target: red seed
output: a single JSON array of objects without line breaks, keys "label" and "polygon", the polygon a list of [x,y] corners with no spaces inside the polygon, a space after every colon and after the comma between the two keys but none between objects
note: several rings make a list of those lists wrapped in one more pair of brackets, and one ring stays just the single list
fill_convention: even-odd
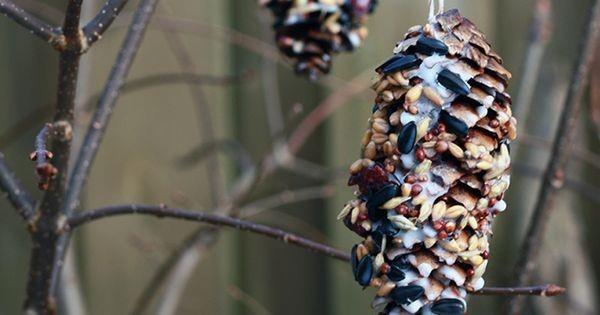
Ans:
[{"label": "red seed", "polygon": [[438,237],[438,239],[444,239],[448,237],[448,235],[446,231],[442,230],[440,231],[439,231],[437,235]]},{"label": "red seed", "polygon": [[420,147],[415,150],[416,159],[420,162],[423,162],[425,159],[426,158],[424,150]]},{"label": "red seed", "polygon": [[398,214],[405,215],[407,214],[409,210],[407,205],[406,204],[402,204],[395,208],[395,210]]},{"label": "red seed", "polygon": [[433,224],[433,228],[438,231],[442,229],[444,226],[444,224],[440,221],[435,221]]},{"label": "red seed", "polygon": [[389,272],[391,268],[389,264],[387,263],[383,263],[380,268],[381,273],[385,274]]},{"label": "red seed", "polygon": [[448,150],[449,145],[448,144],[446,141],[437,141],[434,148],[437,153],[443,153]]},{"label": "red seed", "polygon": [[442,133],[446,131],[446,128],[444,124],[442,123],[441,122],[438,126],[438,129],[437,129],[439,133]]},{"label": "red seed", "polygon": [[412,196],[416,196],[421,193],[423,189],[421,185],[417,184],[413,184],[411,188],[411,192],[410,192]]},{"label": "red seed", "polygon": [[451,221],[450,221],[446,223],[444,229],[445,227],[445,231],[449,234],[453,233],[455,230],[456,226],[455,222]]},{"label": "red seed", "polygon": [[487,251],[485,251],[481,254],[484,259],[488,259],[489,257],[489,252]]},{"label": "red seed", "polygon": [[475,272],[473,268],[469,268],[466,272],[468,277],[472,277],[473,276]]},{"label": "red seed", "polygon": [[412,184],[416,182],[416,177],[413,175],[409,175],[405,177],[405,182],[409,184]]}]

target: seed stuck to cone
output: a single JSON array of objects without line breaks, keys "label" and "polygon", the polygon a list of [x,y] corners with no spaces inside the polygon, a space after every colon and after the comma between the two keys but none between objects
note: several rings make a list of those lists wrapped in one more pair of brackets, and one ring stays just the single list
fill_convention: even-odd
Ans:
[{"label": "seed stuck to cone", "polygon": [[332,64],[332,55],[344,51],[351,51],[360,46],[365,39],[368,32],[365,26],[368,15],[374,11],[378,0],[259,0],[259,4],[271,10],[275,19],[273,25],[276,43],[281,52],[292,60],[296,72],[314,79],[321,73],[326,74],[330,71]]},{"label": "seed stuck to cone", "polygon": [[[341,214],[346,225],[365,240],[354,249],[352,264],[355,277],[361,286],[376,285],[374,306],[380,314],[464,314],[466,310],[466,292],[481,289],[489,255],[489,237],[494,216],[505,209],[507,204],[502,199],[510,181],[510,159],[507,146],[516,136],[516,122],[510,110],[510,97],[504,92],[511,74],[502,67],[502,60],[491,48],[480,31],[455,9],[430,17],[428,25],[412,28],[394,50],[395,55],[375,69],[377,73],[373,87],[377,94],[374,109],[363,140],[362,157],[350,167],[351,177],[349,183],[357,186],[357,198],[347,203]],[[368,215],[354,214],[348,205],[366,211]],[[368,158],[368,164],[357,162]]]}]

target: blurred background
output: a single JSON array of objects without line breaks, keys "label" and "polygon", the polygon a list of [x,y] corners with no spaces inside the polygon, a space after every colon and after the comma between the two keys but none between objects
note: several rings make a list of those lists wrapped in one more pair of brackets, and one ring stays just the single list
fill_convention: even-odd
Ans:
[{"label": "blurred background", "polygon": [[[426,0],[383,0],[368,24],[370,34],[364,46],[354,53],[335,56],[333,73],[313,83],[295,76],[273,47],[270,13],[259,8],[254,0],[163,0],[159,6],[121,96],[86,187],[82,210],[118,203],[161,203],[208,212],[227,196],[241,175],[266,155],[317,106],[335,109],[302,146],[298,155],[254,187],[241,212],[251,220],[273,225],[346,250],[359,239],[334,218],[354,189],[346,186],[346,167],[358,157],[361,137],[375,95],[368,87],[373,68],[387,58],[408,27],[425,22],[427,7]],[[513,267],[538,188],[578,50],[584,24],[592,1],[476,0],[447,0],[446,7],[456,7],[484,31],[515,77],[510,88],[521,133],[513,151],[513,183],[507,196],[510,209],[496,220],[492,257],[485,280],[487,285],[504,286],[513,284]],[[253,234],[225,229],[208,251],[202,246],[189,246],[171,292],[181,292],[181,299],[163,299],[164,286],[147,307],[147,313],[182,314],[369,314],[373,292],[365,292],[354,282],[348,265]],[[559,298],[530,298],[526,314],[598,314],[600,262],[600,230],[595,225],[600,219],[600,58],[597,59],[568,166],[566,185],[559,196],[534,282],[564,284],[569,292]],[[71,267],[67,271],[67,293],[77,296],[77,282],[85,305],[68,305],[77,314],[126,314],[132,311],[143,290],[168,258],[198,229],[198,224],[131,216],[101,221],[78,230],[72,243]],[[38,130],[51,117],[57,78],[57,55],[49,46],[5,18],[0,19],[0,150],[27,186],[38,195],[33,165],[27,158]],[[23,225],[4,198],[0,203],[0,314],[19,314],[24,296],[30,243]],[[130,1],[124,12],[96,46],[83,58],[77,100],[77,126],[74,145],[78,145],[114,59],[137,1]],[[21,0],[15,2],[60,25],[65,0]],[[469,314],[502,314],[503,297],[471,296]],[[551,5],[550,29],[533,28],[535,34],[549,30],[547,42],[531,35],[535,4]],[[104,0],[85,0],[83,21],[93,16]],[[538,80],[531,62],[541,58]],[[533,59],[525,60],[526,50]]]}]

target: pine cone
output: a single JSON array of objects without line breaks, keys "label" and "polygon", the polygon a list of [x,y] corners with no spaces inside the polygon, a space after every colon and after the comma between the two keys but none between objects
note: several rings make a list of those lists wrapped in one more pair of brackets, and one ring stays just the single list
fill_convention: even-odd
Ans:
[{"label": "pine cone", "polygon": [[367,30],[364,24],[368,15],[374,10],[377,0],[259,0],[261,5],[270,9],[275,17],[275,21],[273,25],[277,45],[283,54],[292,59],[295,64],[294,68],[297,73],[305,74],[314,79],[318,73],[328,73],[332,65],[331,54],[343,51],[351,51],[361,45],[367,34]]},{"label": "pine cone", "polygon": [[358,185],[357,198],[348,202],[339,216],[348,228],[366,239],[352,249],[351,260],[355,278],[363,287],[372,286],[378,289],[372,307],[381,314],[463,314],[466,310],[466,292],[480,290],[485,283],[482,277],[488,262],[490,237],[493,218],[507,207],[502,197],[509,185],[509,143],[516,138],[516,122],[511,113],[511,98],[505,91],[511,75],[502,65],[502,60],[492,49],[482,33],[456,10],[451,10],[430,18],[428,25],[411,27],[404,39],[396,45],[393,56],[377,68],[373,88],[377,94],[368,127],[362,140],[362,158],[351,165],[349,185]]}]

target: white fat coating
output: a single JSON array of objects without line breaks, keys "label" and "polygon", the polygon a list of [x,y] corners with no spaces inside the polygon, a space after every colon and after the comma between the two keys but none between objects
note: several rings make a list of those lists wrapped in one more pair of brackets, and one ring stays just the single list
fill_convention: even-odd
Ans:
[{"label": "white fat coating", "polygon": [[422,300],[417,300],[407,305],[402,304],[402,308],[409,312],[413,314],[418,312],[419,310],[424,304]]},{"label": "white fat coating", "polygon": [[428,222],[427,224],[423,226],[423,231],[426,236],[431,238],[436,237],[437,233],[437,232]]},{"label": "white fat coating", "polygon": [[466,279],[466,277],[458,272],[453,268],[449,266],[445,265],[444,265],[439,268],[438,269],[437,271],[446,278],[455,282],[458,286],[462,286],[464,283]]},{"label": "white fat coating", "polygon": [[418,285],[424,288],[426,299],[430,301],[434,301],[439,295],[439,291],[432,289],[431,282],[432,281],[428,278],[423,278],[413,282],[414,285]]},{"label": "white fat coating", "polygon": [[419,271],[420,275],[424,277],[428,277],[431,273],[433,270],[433,266],[427,263],[422,263],[418,265],[417,268]]},{"label": "white fat coating", "polygon": [[453,265],[456,261],[458,256],[455,254],[449,252],[444,249],[441,246],[437,245],[430,249],[439,259],[444,261],[447,265]]},{"label": "white fat coating", "polygon": [[492,210],[496,210],[500,212],[504,211],[507,207],[507,205],[505,201],[503,200],[501,200],[497,202],[496,203],[491,209]]},{"label": "white fat coating", "polygon": [[483,288],[485,284],[485,280],[481,277],[475,280],[476,281],[471,281],[471,283],[470,283],[474,291],[477,291]]},{"label": "white fat coating", "polygon": [[397,286],[406,286],[410,284],[412,282],[419,279],[420,277],[416,272],[408,270],[409,271],[405,271],[405,278],[402,280],[398,282],[396,282]]},{"label": "white fat coating", "polygon": [[425,234],[422,229],[418,229],[414,230],[406,231],[401,231],[394,236],[401,238],[403,246],[408,249],[412,249],[415,244],[423,242],[425,238]]}]

